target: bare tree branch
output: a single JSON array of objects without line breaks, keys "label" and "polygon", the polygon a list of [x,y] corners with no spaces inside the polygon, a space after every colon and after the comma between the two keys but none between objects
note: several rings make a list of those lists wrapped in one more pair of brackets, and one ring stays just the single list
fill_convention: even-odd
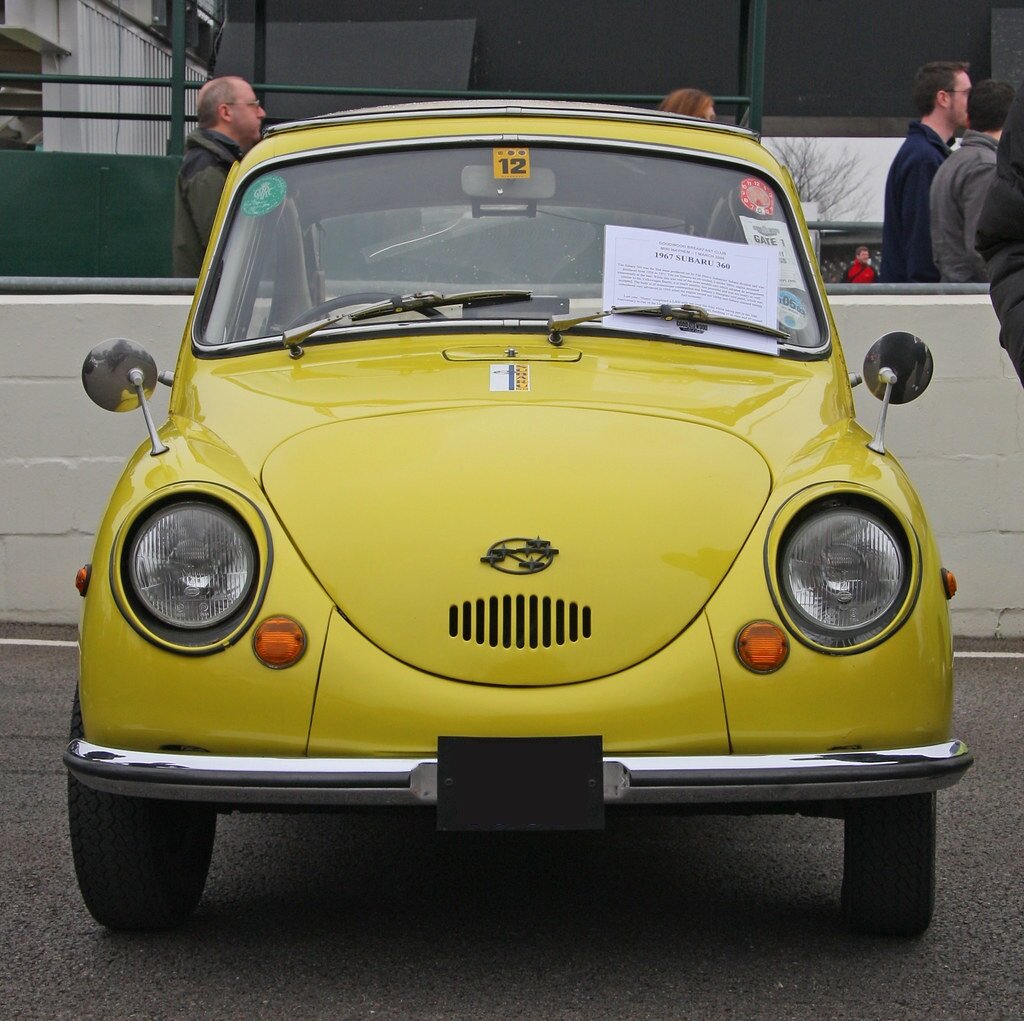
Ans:
[{"label": "bare tree branch", "polygon": [[862,157],[845,146],[836,151],[820,139],[808,137],[766,139],[765,143],[788,168],[803,202],[817,202],[819,218],[837,220],[864,220],[868,209],[870,198],[870,183],[862,168]]}]

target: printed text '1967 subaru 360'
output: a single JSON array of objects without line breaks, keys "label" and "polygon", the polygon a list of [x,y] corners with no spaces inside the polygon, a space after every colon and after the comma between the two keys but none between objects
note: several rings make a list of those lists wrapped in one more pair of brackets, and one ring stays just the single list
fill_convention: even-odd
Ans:
[{"label": "printed text '1967 subaru 360'", "polygon": [[98,530],[92,563],[82,570],[81,670],[66,761],[73,851],[83,900],[100,924],[123,929],[166,927],[187,919],[202,897],[218,813],[244,808],[387,807],[434,813],[441,830],[596,829],[622,809],[802,812],[845,820],[841,913],[856,931],[914,935],[928,926],[934,902],[935,792],[958,781],[972,758],[951,732],[952,656],[947,600],[954,592],[914,488],[884,444],[885,410],[920,395],[932,375],[929,350],[911,334],[886,334],[869,352],[863,379],[883,401],[874,436],[855,422],[851,385],[790,176],[747,130],[633,108],[482,101],[371,108],[274,128],[230,173],[175,369],[166,423],[154,422],[147,401],[159,378],[153,360],[129,340],[110,341],[88,354],[82,376],[92,398],[109,410],[143,409],[149,434],[126,468]]}]

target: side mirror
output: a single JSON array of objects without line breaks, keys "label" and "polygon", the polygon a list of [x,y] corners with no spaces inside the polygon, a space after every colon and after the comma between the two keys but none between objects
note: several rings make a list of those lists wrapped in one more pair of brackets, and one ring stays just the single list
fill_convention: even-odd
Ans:
[{"label": "side mirror", "polygon": [[113,339],[96,346],[87,354],[82,367],[82,381],[84,389],[92,401],[104,410],[118,412],[132,411],[140,406],[140,399],[137,389],[129,377],[133,369],[140,371],[142,390],[147,398],[152,396],[157,380],[157,367],[153,358],[146,350],[126,339]]},{"label": "side mirror", "polygon": [[880,400],[884,399],[887,386],[886,381],[879,376],[883,368],[890,368],[897,375],[890,396],[890,403],[895,404],[909,403],[921,395],[930,383],[933,372],[933,360],[929,349],[925,343],[914,335],[904,332],[893,332],[885,335],[875,342],[865,356],[863,371],[863,378],[869,390]]},{"label": "side mirror", "polygon": [[933,359],[927,345],[914,335],[903,332],[892,332],[878,339],[871,347],[865,357],[863,369],[863,380],[873,395],[883,402],[875,435],[867,447],[884,455],[884,428],[889,405],[908,403],[920,396],[929,385],[933,372]]},{"label": "side mirror", "polygon": [[152,395],[159,378],[155,361],[143,348],[126,339],[114,339],[96,346],[87,354],[82,367],[82,380],[84,389],[91,400],[104,410],[122,412],[142,408],[150,438],[153,455],[164,453],[168,448],[160,441],[147,401]]}]

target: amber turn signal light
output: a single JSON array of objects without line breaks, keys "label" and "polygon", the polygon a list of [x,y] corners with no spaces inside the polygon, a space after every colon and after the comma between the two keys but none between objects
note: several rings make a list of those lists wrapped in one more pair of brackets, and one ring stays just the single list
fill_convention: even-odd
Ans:
[{"label": "amber turn signal light", "polygon": [[951,599],[957,593],[957,583],[955,575],[949,570],[942,568],[941,573],[943,585],[947,600]]},{"label": "amber turn signal light", "polygon": [[83,598],[86,594],[88,589],[91,576],[91,564],[87,564],[78,569],[75,580],[75,587]]},{"label": "amber turn signal light", "polygon": [[296,621],[284,616],[278,616],[265,619],[256,629],[253,641],[254,652],[259,660],[266,666],[277,669],[291,666],[301,658],[306,648],[306,638],[303,629]]},{"label": "amber turn signal light", "polygon": [[779,625],[764,619],[747,624],[738,634],[736,642],[736,653],[741,662],[750,670],[759,673],[770,673],[780,668],[787,659],[789,651],[789,642],[785,633]]}]

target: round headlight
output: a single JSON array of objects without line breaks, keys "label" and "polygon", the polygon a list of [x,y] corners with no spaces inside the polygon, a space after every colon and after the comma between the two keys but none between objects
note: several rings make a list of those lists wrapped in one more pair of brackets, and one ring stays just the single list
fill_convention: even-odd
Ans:
[{"label": "round headlight", "polygon": [[779,578],[784,599],[797,627],[811,640],[833,648],[844,648],[863,643],[881,632],[901,608],[909,579],[906,544],[899,530],[878,514],[853,506],[835,506],[809,513],[791,527],[780,549]]},{"label": "round headlight", "polygon": [[131,590],[143,608],[159,621],[174,628],[191,629],[211,628],[228,620],[246,603],[253,588],[257,571],[257,554],[254,542],[247,529],[230,512],[208,503],[196,501],[176,503],[160,508],[138,528],[127,551],[126,574]]}]

